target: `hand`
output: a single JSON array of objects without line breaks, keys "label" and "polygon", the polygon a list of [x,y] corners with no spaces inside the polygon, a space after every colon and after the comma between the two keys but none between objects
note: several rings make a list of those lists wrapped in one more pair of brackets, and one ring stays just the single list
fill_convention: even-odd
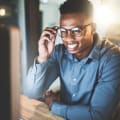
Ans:
[{"label": "hand", "polygon": [[55,28],[55,27],[51,28],[46,28],[41,35],[38,45],[38,52],[39,54],[37,59],[39,63],[46,61],[50,56],[54,48],[55,44],[56,35],[57,31]]},{"label": "hand", "polygon": [[60,102],[60,92],[58,91],[59,92],[54,92],[51,90],[50,90],[45,93],[45,97],[44,101],[48,106],[50,110],[52,102],[56,101],[59,102]]}]

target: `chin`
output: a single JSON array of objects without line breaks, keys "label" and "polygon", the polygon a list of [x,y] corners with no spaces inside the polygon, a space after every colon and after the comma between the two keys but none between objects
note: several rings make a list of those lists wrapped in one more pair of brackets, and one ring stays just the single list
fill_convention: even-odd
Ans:
[{"label": "chin", "polygon": [[77,50],[71,50],[67,49],[69,53],[74,54],[76,54],[80,52]]}]

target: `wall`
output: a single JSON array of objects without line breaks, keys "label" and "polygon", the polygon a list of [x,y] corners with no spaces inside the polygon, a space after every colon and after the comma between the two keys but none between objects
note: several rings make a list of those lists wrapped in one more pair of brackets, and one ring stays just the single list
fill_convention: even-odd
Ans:
[{"label": "wall", "polygon": [[40,5],[40,11],[41,11],[43,16],[42,17],[42,29],[44,29],[46,27],[55,26],[53,25],[58,25],[59,23],[59,9],[58,11],[59,7],[59,4],[58,3],[49,1],[50,2],[43,4],[42,2]]}]

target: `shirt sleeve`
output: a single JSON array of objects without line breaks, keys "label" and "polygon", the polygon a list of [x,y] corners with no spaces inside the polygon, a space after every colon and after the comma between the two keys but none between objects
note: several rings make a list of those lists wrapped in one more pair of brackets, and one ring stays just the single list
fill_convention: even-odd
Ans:
[{"label": "shirt sleeve", "polygon": [[55,60],[54,61],[52,57],[50,58],[46,61],[41,64],[36,64],[36,58],[34,61],[33,67],[32,65],[29,70],[26,78],[25,85],[24,94],[31,98],[36,99],[41,99],[43,96],[45,92],[56,78],[58,77],[58,65],[55,64],[57,64]]},{"label": "shirt sleeve", "polygon": [[118,105],[120,92],[120,57],[119,55],[115,55],[104,64],[103,69],[101,73],[101,76],[99,76],[98,83],[97,83],[93,93],[92,97],[90,101],[90,104],[86,105],[76,104],[78,105],[68,105],[55,102],[51,105],[51,112],[55,114],[63,117],[67,119],[68,120],[111,120],[112,115],[115,110],[116,106]]}]

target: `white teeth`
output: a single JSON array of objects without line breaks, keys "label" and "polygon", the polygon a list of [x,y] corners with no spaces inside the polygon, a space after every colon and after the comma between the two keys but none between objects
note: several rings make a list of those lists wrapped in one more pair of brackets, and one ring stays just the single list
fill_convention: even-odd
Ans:
[{"label": "white teeth", "polygon": [[76,44],[70,44],[69,43],[68,48],[73,49],[78,45]]}]

